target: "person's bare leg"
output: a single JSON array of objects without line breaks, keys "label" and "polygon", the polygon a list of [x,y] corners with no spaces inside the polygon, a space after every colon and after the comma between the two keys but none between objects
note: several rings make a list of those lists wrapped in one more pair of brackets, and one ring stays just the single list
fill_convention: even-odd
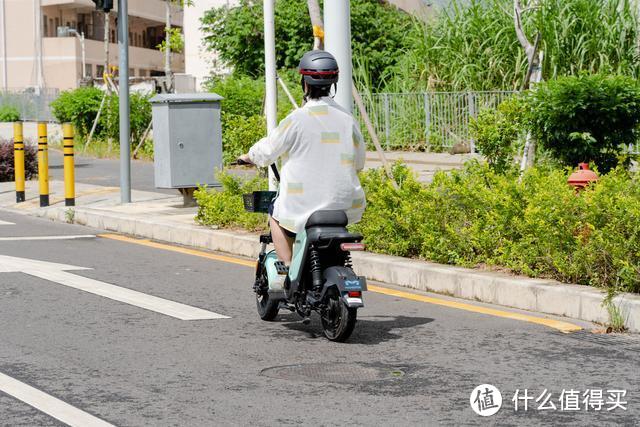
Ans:
[{"label": "person's bare leg", "polygon": [[276,220],[271,217],[270,216],[269,221],[270,221],[271,233],[276,252],[279,260],[285,263],[285,265],[289,266],[291,262],[292,256],[292,247],[295,239],[289,237],[282,228]]}]

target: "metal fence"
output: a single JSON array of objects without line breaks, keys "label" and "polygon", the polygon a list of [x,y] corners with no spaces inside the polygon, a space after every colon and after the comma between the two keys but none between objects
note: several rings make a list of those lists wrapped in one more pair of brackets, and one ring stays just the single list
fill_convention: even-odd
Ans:
[{"label": "metal fence", "polygon": [[[485,91],[481,92],[437,92],[415,93],[389,93],[375,94],[364,97],[366,107],[383,146],[386,150],[439,151],[450,148],[457,143],[473,144],[469,129],[471,118],[476,117],[478,112],[487,108],[493,108],[515,93],[511,91]],[[356,116],[362,121],[356,108]]]},{"label": "metal fence", "polygon": [[53,121],[55,120],[51,111],[50,103],[58,97],[59,93],[58,89],[43,89],[30,88],[26,89],[10,89],[6,91],[0,91],[0,108],[7,106],[17,109],[20,115],[20,119],[24,121]]}]

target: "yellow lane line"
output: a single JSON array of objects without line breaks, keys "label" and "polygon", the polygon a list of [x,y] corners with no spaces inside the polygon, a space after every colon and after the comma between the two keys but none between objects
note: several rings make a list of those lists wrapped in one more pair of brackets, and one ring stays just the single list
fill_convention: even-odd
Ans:
[{"label": "yellow lane line", "polygon": [[[368,291],[385,295],[457,309],[477,313],[542,325],[558,330],[564,333],[569,333],[583,330],[580,326],[563,321],[539,317],[481,306],[408,292],[393,289],[376,285],[368,285]],[[209,259],[248,267],[255,268],[256,262],[229,256],[219,255],[197,250],[155,242],[144,239],[138,239],[116,234],[102,234],[98,237],[146,246]]]},{"label": "yellow lane line", "polygon": [[111,234],[100,234],[98,237],[146,246],[149,247],[166,250],[189,255],[196,256],[213,260],[218,261],[236,264],[248,267],[255,268],[256,262],[228,256],[214,254],[202,251],[175,246],[156,242],[144,239],[137,239],[121,235]]},{"label": "yellow lane line", "polygon": [[581,330],[581,327],[567,322],[552,319],[537,317],[519,313],[506,311],[449,300],[421,295],[373,285],[368,285],[368,290],[374,292],[406,299],[438,305],[483,314],[538,324],[553,328],[565,333],[575,332]]}]

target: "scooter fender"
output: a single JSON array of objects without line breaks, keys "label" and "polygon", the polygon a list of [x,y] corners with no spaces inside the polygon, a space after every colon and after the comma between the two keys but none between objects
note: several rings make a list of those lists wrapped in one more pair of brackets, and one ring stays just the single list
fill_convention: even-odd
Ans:
[{"label": "scooter fender", "polygon": [[325,280],[321,294],[321,299],[324,299],[328,292],[333,288],[337,289],[346,305],[351,308],[355,308],[364,307],[362,296],[359,298],[353,297],[349,297],[349,292],[362,292],[367,290],[366,278],[362,276],[357,276],[351,268],[335,266],[326,269],[323,274]]}]

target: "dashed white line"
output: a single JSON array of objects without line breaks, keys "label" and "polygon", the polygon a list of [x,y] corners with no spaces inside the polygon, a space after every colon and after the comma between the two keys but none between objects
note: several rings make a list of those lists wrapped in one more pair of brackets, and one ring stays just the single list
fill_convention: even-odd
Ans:
[{"label": "dashed white line", "polygon": [[0,225],[14,225],[16,224],[11,222],[5,221],[4,221],[0,220]]},{"label": "dashed white line", "polygon": [[52,236],[27,236],[5,237],[0,237],[0,241],[30,241],[53,240],[69,240],[84,239],[95,238],[95,235],[54,235]]},{"label": "dashed white line", "polygon": [[113,425],[77,408],[70,405],[65,402],[0,372],[0,391],[5,393],[72,427],[114,427]]}]

